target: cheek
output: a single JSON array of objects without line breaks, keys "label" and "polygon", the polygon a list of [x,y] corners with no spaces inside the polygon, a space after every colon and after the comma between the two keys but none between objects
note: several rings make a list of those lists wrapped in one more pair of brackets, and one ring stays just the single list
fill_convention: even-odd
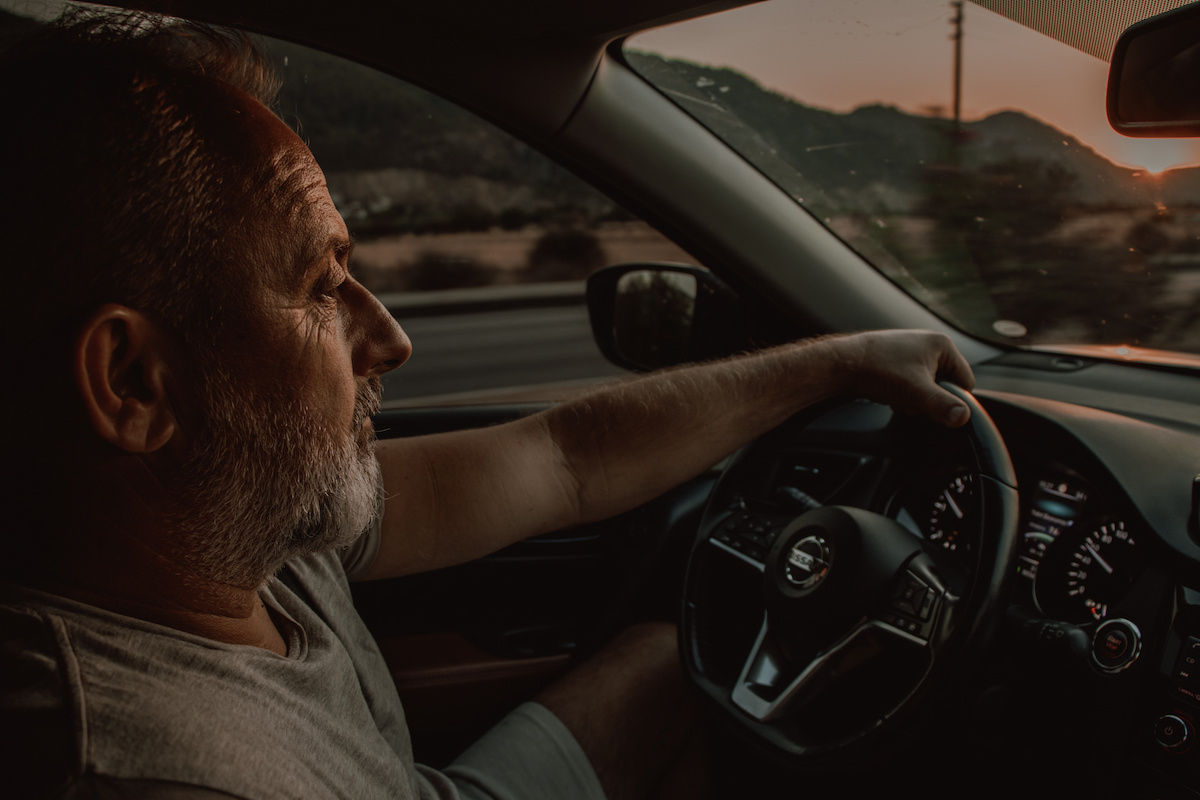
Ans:
[{"label": "cheek", "polygon": [[295,385],[299,395],[306,398],[317,409],[339,420],[344,417],[347,422],[353,414],[356,392],[356,384],[348,353],[338,348],[312,347],[300,364],[290,382]]},{"label": "cheek", "polygon": [[356,386],[350,348],[347,344],[340,321],[314,312],[298,312],[289,325],[280,326],[277,337],[272,337],[278,357],[263,377],[273,381],[286,404],[303,413],[310,414],[319,425],[332,425],[341,430],[348,429],[354,413]]}]

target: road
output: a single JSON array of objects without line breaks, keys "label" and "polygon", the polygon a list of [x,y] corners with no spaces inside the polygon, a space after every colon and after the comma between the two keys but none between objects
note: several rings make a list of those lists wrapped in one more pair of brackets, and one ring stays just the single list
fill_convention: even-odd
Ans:
[{"label": "road", "polygon": [[626,373],[605,360],[595,345],[584,304],[524,309],[512,309],[478,313],[406,318],[402,310],[395,312],[413,342],[413,355],[407,363],[384,377],[384,402],[408,401],[414,398],[478,393],[486,394],[495,389],[615,377]]}]

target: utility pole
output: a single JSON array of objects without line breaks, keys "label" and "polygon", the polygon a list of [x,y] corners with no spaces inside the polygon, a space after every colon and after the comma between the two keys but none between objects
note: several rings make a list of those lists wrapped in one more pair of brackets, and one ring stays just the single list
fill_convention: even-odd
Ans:
[{"label": "utility pole", "polygon": [[950,5],[954,10],[955,14],[951,21],[955,28],[953,38],[955,46],[954,51],[953,111],[953,134],[957,140],[961,134],[961,89],[963,21],[963,0],[953,0]]}]

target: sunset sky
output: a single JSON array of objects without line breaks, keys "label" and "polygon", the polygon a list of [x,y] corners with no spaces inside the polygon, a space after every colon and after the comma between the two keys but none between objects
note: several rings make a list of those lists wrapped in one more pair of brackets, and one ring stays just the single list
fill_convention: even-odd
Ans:
[{"label": "sunset sky", "polygon": [[[946,0],[775,0],[637,35],[626,46],[711,65],[732,67],[756,79],[760,84],[813,106],[844,112],[866,104],[882,103],[925,114],[929,106],[940,105],[948,115],[952,106],[952,9]],[[1071,134],[1117,163],[1156,172],[1172,166],[1200,164],[1200,139],[1152,140],[1123,138],[1109,127],[1104,109],[1108,64],[969,2],[964,7],[963,116],[970,121],[1004,109],[1021,110]]]}]

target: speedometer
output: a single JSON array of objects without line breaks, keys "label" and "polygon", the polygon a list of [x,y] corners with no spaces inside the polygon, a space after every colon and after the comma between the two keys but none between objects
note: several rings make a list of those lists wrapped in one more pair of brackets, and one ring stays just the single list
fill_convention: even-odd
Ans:
[{"label": "speedometer", "polygon": [[1109,519],[1098,524],[1073,531],[1065,540],[1059,541],[1042,562],[1034,581],[1034,597],[1039,607],[1047,616],[1077,623],[1100,621],[1106,617],[1110,605],[1123,599],[1141,571],[1143,561],[1134,537],[1122,520]]},{"label": "speedometer", "polygon": [[925,532],[926,538],[948,552],[968,553],[971,549],[972,528],[976,523],[974,517],[974,483],[972,474],[966,473],[955,477],[943,487],[932,503]]}]

